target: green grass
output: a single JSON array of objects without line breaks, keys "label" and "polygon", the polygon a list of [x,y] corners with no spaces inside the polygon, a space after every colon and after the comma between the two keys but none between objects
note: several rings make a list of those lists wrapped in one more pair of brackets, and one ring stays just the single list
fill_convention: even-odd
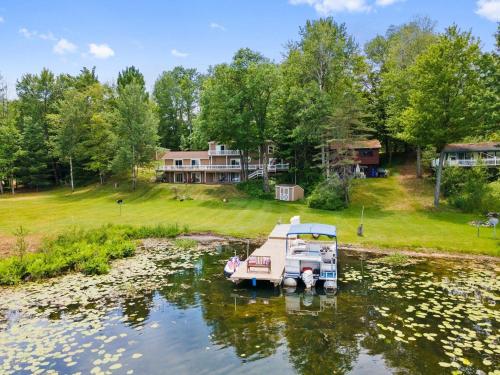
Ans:
[{"label": "green grass", "polygon": [[[141,183],[135,193],[123,184],[117,191],[111,186],[91,186],[79,189],[73,194],[67,189],[58,189],[45,192],[20,194],[14,197],[6,195],[0,199],[0,243],[13,243],[12,233],[21,223],[30,233],[29,241],[35,242],[46,236],[54,236],[70,227],[95,228],[108,223],[138,226],[148,226],[162,224],[188,225],[192,232],[205,232],[244,237],[266,236],[278,221],[287,222],[291,216],[300,215],[303,222],[323,222],[337,225],[339,242],[364,246],[403,249],[426,249],[494,255],[499,256],[499,241],[492,238],[492,230],[488,228],[481,229],[481,237],[477,238],[475,228],[466,224],[478,216],[461,213],[445,207],[437,211],[428,206],[432,203],[432,187],[425,182],[393,173],[390,178],[357,180],[354,188],[352,205],[348,209],[335,212],[309,208],[302,202],[282,202],[249,198],[232,186],[177,185]],[[356,228],[360,224],[361,206],[365,206],[364,227],[364,237],[357,237]],[[174,188],[179,196],[188,196],[193,199],[181,201],[174,199]],[[116,199],[124,199],[121,217]]]},{"label": "green grass", "polygon": [[[75,228],[69,230],[53,239],[42,244],[39,252],[15,254],[0,260],[0,285],[13,285],[22,281],[42,279],[55,276],[72,271],[79,271],[85,274],[103,274],[109,271],[110,260],[128,257],[135,253],[137,239],[151,237],[160,237],[173,238],[187,230],[174,225],[169,226],[159,225],[152,227],[137,227],[108,225],[99,228],[86,230]],[[189,239],[179,245],[186,249],[193,246]]]}]

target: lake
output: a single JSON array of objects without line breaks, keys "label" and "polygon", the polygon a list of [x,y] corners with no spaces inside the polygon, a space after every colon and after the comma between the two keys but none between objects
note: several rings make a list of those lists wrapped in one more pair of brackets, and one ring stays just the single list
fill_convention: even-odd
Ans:
[{"label": "lake", "polygon": [[226,260],[236,252],[242,256],[246,253],[245,244],[234,243],[187,250],[177,249],[165,242],[130,258],[117,261],[109,274],[91,277],[73,274],[39,283],[28,283],[16,288],[0,289],[0,374],[78,374],[230,374],[383,374],[387,373],[426,374],[460,373],[471,374],[500,373],[499,298],[500,287],[498,264],[486,264],[472,261],[427,259],[407,266],[393,266],[376,262],[365,254],[341,253],[339,291],[330,295],[321,290],[287,290],[262,284],[253,289],[249,284],[234,285],[223,278],[222,271]]}]

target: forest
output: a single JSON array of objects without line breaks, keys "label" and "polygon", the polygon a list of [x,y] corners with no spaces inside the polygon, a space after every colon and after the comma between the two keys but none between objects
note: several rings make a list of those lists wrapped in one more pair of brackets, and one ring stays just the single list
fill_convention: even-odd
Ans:
[{"label": "forest", "polygon": [[[212,66],[206,73],[180,66],[161,73],[149,93],[142,73],[134,66],[124,68],[113,83],[100,82],[95,68],[83,67],[78,75],[56,74],[47,69],[19,77],[15,88],[16,99],[7,99],[5,83],[0,86],[0,193],[19,188],[36,190],[63,185],[72,187],[98,181],[103,185],[111,176],[130,179],[134,189],[140,168],[151,165],[160,150],[206,150],[208,140],[216,140],[244,153],[258,149],[266,156],[266,141],[273,140],[279,156],[292,165],[284,180],[300,183],[309,192],[326,181],[346,192],[349,188],[348,157],[336,164],[333,171],[328,166],[328,144],[334,140],[350,141],[375,138],[381,140],[386,161],[390,164],[393,154],[405,152],[415,156],[416,176],[422,177],[430,159],[437,158],[444,145],[454,142],[500,141],[500,64],[500,24],[497,29],[495,51],[483,51],[479,40],[469,31],[460,30],[455,24],[438,33],[432,20],[421,16],[401,25],[391,26],[384,35],[378,35],[361,47],[345,26],[328,17],[313,20],[300,27],[297,39],[286,44],[282,61],[276,62],[249,48],[238,49],[230,62]],[[263,189],[268,190],[268,178],[264,172]]]}]

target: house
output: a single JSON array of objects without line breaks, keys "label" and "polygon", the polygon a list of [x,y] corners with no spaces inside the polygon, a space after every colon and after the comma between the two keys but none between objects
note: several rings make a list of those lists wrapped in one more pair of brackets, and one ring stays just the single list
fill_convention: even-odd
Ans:
[{"label": "house", "polygon": [[[237,183],[241,181],[241,162],[240,151],[227,148],[225,145],[214,142],[209,142],[209,148],[205,151],[172,151],[168,150],[161,158],[161,165],[157,168],[157,172],[161,181],[171,183],[201,183],[206,184]],[[263,157],[257,152],[249,154],[248,161],[249,179],[261,177],[263,173]],[[271,173],[288,170],[289,165],[282,162],[278,162],[273,156],[274,150],[274,145],[268,144],[268,161],[267,170]]]},{"label": "house", "polygon": [[[465,167],[471,167],[479,165],[483,165],[487,167],[496,167],[500,166],[500,142],[482,142],[480,143],[460,143],[448,144],[443,148],[444,156],[444,167],[452,166]],[[438,167],[439,159],[432,160],[432,167],[434,168]]]},{"label": "house", "polygon": [[339,149],[342,148],[346,148],[353,153],[353,157],[354,161],[353,168],[357,169],[361,172],[363,172],[366,177],[378,177],[378,169],[380,162],[380,156],[379,156],[381,145],[378,140],[374,139],[375,140],[360,140],[354,141],[348,144],[342,143],[335,141],[330,143],[330,163],[334,162]]}]

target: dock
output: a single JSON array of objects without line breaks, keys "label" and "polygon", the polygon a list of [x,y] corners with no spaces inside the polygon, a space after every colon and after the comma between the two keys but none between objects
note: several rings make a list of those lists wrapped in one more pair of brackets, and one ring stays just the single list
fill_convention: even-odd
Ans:
[{"label": "dock", "polygon": [[238,283],[244,280],[254,280],[268,281],[278,286],[282,282],[284,273],[285,261],[286,251],[285,253],[286,237],[291,224],[277,224],[272,231],[263,245],[255,250],[249,257],[249,259],[260,257],[269,257],[271,261],[270,269],[265,269],[261,268],[255,269],[254,268],[248,269],[247,264],[248,259],[242,262],[234,274],[230,278],[233,282]]}]

